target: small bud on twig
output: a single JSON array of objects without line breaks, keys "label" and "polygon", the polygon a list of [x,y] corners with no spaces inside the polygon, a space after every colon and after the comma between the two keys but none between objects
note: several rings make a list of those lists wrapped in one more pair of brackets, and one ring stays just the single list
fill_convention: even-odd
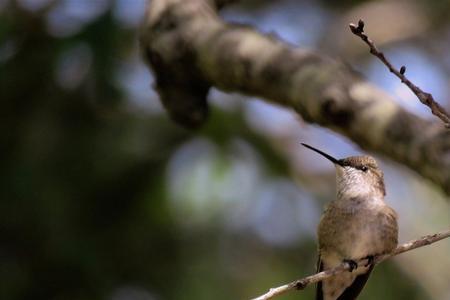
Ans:
[{"label": "small bud on twig", "polygon": [[358,25],[353,24],[355,23],[351,23],[349,24],[350,30],[351,30],[353,34],[359,35],[363,33],[364,31],[364,25],[365,25],[363,20],[361,18],[358,22]]},{"label": "small bud on twig", "polygon": [[350,30],[351,30],[353,34],[357,34],[359,33],[357,29],[357,26],[355,24],[351,23],[349,24]]},{"label": "small bud on twig", "polygon": [[404,67],[403,65],[400,69],[399,73],[400,71],[400,74],[404,75],[403,74],[405,73],[406,69],[405,65]]},{"label": "small bud on twig", "polygon": [[358,28],[357,28],[359,32],[362,32],[360,33],[364,32],[364,26],[365,24],[363,20],[361,18],[358,22]]}]

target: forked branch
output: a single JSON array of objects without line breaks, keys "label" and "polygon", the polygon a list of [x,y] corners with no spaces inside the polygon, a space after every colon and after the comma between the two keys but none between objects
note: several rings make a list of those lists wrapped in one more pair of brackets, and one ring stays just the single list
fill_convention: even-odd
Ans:
[{"label": "forked branch", "polygon": [[[345,262],[340,265],[332,269],[329,269],[292,282],[275,288],[272,288],[266,293],[251,300],[267,300],[283,294],[291,290],[302,290],[309,285],[319,282],[330,277],[346,271],[350,271],[351,266]],[[377,264],[389,258],[408,251],[431,244],[446,238],[450,237],[450,229],[434,234],[427,235],[415,240],[410,241],[399,246],[391,253],[374,257],[373,263]],[[367,265],[369,262],[367,258],[356,261],[358,267]]]},{"label": "forked branch", "polygon": [[368,45],[370,49],[370,53],[378,58],[388,67],[389,71],[395,74],[401,81],[403,83],[410,88],[413,93],[417,96],[420,101],[431,109],[432,114],[436,116],[442,120],[447,128],[450,128],[450,116],[446,110],[438,103],[433,98],[432,94],[425,92],[418,87],[409,80],[405,75],[406,67],[402,66],[398,71],[379,49],[377,48],[375,44],[368,36],[364,31],[364,24],[363,20],[359,20],[358,25],[352,23],[348,24],[352,33],[358,36]]}]

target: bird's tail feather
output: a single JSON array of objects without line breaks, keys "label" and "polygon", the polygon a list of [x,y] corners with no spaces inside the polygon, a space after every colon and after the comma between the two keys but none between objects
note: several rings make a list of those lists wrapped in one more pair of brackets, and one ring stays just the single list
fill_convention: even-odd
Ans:
[{"label": "bird's tail feather", "polygon": [[[345,289],[337,298],[331,299],[327,299],[324,297],[323,286],[324,283],[321,280],[316,286],[316,295],[315,300],[352,300],[356,299],[362,290],[366,283],[373,269],[373,265],[371,265],[365,273],[359,275],[353,280],[352,284]],[[317,266],[317,271],[320,272],[324,270],[323,264],[319,259]]]}]

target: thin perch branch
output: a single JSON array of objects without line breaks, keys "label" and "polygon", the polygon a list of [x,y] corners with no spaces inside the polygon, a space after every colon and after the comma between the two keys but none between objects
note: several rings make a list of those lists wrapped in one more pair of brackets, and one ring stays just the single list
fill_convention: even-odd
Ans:
[{"label": "thin perch branch", "polygon": [[[268,292],[251,300],[267,300],[283,294],[291,290],[302,290],[307,286],[321,281],[337,274],[350,270],[350,266],[347,262],[342,264],[334,268],[326,270],[292,282],[275,288],[271,288]],[[389,258],[408,251],[434,243],[446,238],[450,237],[450,229],[434,234],[427,235],[415,240],[410,241],[399,246],[391,253],[374,257],[373,263],[377,264]],[[358,267],[367,265],[369,262],[367,258],[356,261]]]},{"label": "thin perch branch", "polygon": [[358,36],[368,45],[370,49],[370,53],[378,58],[388,67],[389,71],[395,74],[401,81],[403,83],[410,88],[413,93],[417,96],[420,101],[431,109],[432,114],[436,116],[442,120],[447,128],[450,128],[450,116],[442,106],[434,100],[432,94],[425,92],[415,85],[404,75],[406,70],[406,66],[402,66],[399,71],[394,67],[381,51],[379,51],[375,44],[368,36],[364,31],[364,24],[363,20],[359,20],[358,25],[352,23],[348,24],[352,33]]}]

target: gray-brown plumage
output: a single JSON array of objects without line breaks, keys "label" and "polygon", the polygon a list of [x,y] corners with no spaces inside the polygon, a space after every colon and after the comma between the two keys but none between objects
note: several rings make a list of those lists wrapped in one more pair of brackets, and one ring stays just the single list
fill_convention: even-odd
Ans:
[{"label": "gray-brown plumage", "polygon": [[[330,202],[322,216],[318,229],[319,254],[318,271],[335,267],[346,260],[354,261],[359,259],[391,252],[397,245],[398,229],[396,212],[384,202],[385,190],[382,171],[378,167],[376,162],[371,156],[356,156],[338,160],[319,150],[307,145],[302,144],[324,156],[335,164],[337,173],[337,196],[335,200]],[[316,300],[345,300],[356,299],[364,286],[374,266],[370,265],[357,268],[351,272],[345,272],[320,282],[317,286]]]}]

